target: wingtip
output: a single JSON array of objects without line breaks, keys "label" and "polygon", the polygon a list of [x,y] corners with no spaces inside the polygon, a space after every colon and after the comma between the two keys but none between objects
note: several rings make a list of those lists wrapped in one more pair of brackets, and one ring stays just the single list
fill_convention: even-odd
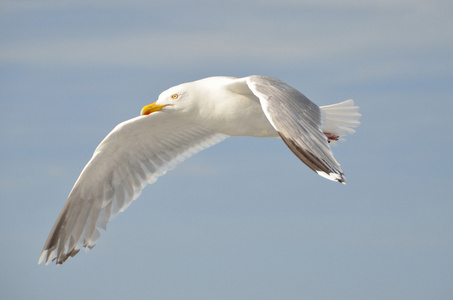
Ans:
[{"label": "wingtip", "polygon": [[46,262],[45,265],[49,264],[48,263],[47,258],[47,251],[43,251],[40,256],[38,261],[38,265],[39,265],[44,262]]},{"label": "wingtip", "polygon": [[335,181],[339,182],[343,184],[346,184],[345,178],[343,173],[338,174],[336,173],[330,173],[328,174],[322,171],[316,171],[318,174],[319,175],[329,180]]}]

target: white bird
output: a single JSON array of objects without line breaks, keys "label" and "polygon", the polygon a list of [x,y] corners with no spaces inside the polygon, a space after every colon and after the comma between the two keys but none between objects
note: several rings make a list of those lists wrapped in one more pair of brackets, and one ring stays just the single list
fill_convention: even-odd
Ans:
[{"label": "white bird", "polygon": [[320,175],[328,179],[344,183],[344,175],[328,144],[354,132],[352,128],[358,126],[360,115],[352,99],[337,104],[319,107],[294,88],[277,79],[264,76],[250,76],[245,78],[225,77],[212,77],[179,85],[162,92],[155,103],[145,106],[139,116],[119,124],[110,132],[100,144],[78,178],[48,237],[38,263],[55,261],[60,264],[78,253],[81,246],[90,249],[94,247],[100,236],[98,228],[106,229],[107,222],[124,210],[138,197],[146,184],[151,184],[186,158],[231,136],[280,137],[299,159]]}]

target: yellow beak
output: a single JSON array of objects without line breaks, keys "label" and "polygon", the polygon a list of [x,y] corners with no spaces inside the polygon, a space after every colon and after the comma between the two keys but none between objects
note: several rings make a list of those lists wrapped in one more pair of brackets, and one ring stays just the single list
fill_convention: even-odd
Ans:
[{"label": "yellow beak", "polygon": [[163,106],[164,107],[168,105],[157,105],[156,103],[152,103],[152,104],[147,105],[143,107],[141,111],[141,115],[148,115],[154,112],[156,112],[162,110]]}]

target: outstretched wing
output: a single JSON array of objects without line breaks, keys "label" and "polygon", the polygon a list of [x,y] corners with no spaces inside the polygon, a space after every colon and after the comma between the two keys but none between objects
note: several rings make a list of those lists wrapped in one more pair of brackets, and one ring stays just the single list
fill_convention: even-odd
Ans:
[{"label": "outstretched wing", "polygon": [[163,175],[177,164],[192,155],[225,139],[226,135],[216,133],[165,112],[155,112],[148,116],[140,116],[124,122],[116,126],[106,137],[96,149],[91,159],[81,173],[52,229],[43,249],[39,261],[48,263],[56,259],[56,264],[61,264],[70,257],[77,254],[81,246],[90,248],[94,247],[100,235],[98,228],[106,229],[106,224],[120,212],[124,211],[140,194],[145,185],[155,182],[159,176]]},{"label": "outstretched wing", "polygon": [[247,78],[246,83],[255,96],[259,98],[261,105],[266,116],[289,148],[309,167],[320,175],[326,178],[344,183],[344,175],[339,164],[333,156],[326,137],[321,129],[321,112],[320,108],[301,93],[280,80],[264,76],[251,76]]}]

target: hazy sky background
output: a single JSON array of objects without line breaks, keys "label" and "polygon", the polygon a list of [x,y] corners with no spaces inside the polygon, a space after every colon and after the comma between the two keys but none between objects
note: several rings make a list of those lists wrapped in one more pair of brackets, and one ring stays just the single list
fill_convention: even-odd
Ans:
[{"label": "hazy sky background", "polygon": [[[317,0],[191,1],[2,1],[0,5],[0,291],[2,299],[412,299],[453,299],[453,283],[452,116],[453,108],[453,3],[449,1],[321,1]],[[232,138],[191,158],[147,188],[128,210],[110,223],[94,250],[80,253],[60,267],[36,265],[44,242],[78,175],[103,137],[118,123],[138,115],[143,106],[156,100],[160,92],[174,85],[214,75],[246,76],[254,74],[274,76],[292,85],[321,106],[353,98],[361,108],[362,122],[356,133],[333,150],[348,179],[346,186],[323,179],[304,166],[279,139]]]}]

